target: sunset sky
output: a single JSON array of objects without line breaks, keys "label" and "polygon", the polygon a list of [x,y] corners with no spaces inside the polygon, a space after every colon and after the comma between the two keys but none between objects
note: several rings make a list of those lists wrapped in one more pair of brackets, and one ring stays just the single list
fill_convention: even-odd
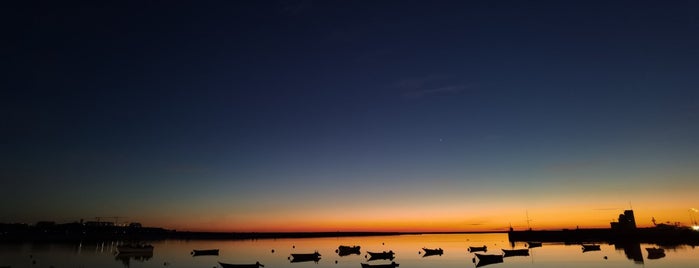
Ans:
[{"label": "sunset sky", "polygon": [[526,228],[528,216],[532,228],[605,227],[625,209],[634,208],[639,226],[651,226],[651,218],[689,225],[693,207],[699,209],[699,1],[231,1],[181,4],[171,1],[95,2],[83,4],[29,3],[5,9],[11,12],[5,61],[10,63],[0,96],[1,127],[0,158],[0,222],[73,221],[115,216],[147,225],[183,230],[246,231],[475,231]]}]

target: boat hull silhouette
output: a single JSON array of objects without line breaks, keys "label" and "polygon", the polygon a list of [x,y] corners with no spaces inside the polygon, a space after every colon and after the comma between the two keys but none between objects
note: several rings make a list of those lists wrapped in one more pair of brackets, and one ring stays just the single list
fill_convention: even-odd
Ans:
[{"label": "boat hull silhouette", "polygon": [[394,268],[399,266],[400,265],[394,262],[393,262],[390,264],[380,264],[374,265],[365,263],[361,263],[362,268]]},{"label": "boat hull silhouette", "polygon": [[234,264],[218,262],[223,268],[253,268],[264,267],[264,265],[263,265],[258,262],[257,262],[254,264]]},{"label": "boat hull silhouette", "polygon": [[320,260],[320,256],[322,256],[317,252],[313,253],[295,253],[291,254],[291,262],[303,262],[312,261],[317,262]]},{"label": "boat hull silhouette", "polygon": [[193,250],[191,253],[191,255],[195,256],[214,255],[219,255],[219,250],[217,249],[208,249],[206,250]]},{"label": "boat hull silhouette", "polygon": [[469,246],[468,251],[471,252],[487,252],[487,246],[483,245],[485,246],[479,247],[477,247]]},{"label": "boat hull silhouette", "polygon": [[384,252],[386,251],[382,252],[366,252],[368,253],[370,257],[369,260],[375,260],[384,259],[393,260],[394,258],[394,254],[396,254],[392,251]]},{"label": "boat hull silhouette", "polygon": [[660,248],[646,248],[646,249],[648,253],[648,259],[659,259],[665,257],[665,253],[664,249]]},{"label": "boat hull silhouette", "polygon": [[600,251],[600,245],[594,244],[583,244],[582,246],[582,250],[583,252],[596,251]]},{"label": "boat hull silhouette", "polygon": [[360,253],[360,246],[348,246],[340,245],[336,251],[340,256],[345,256],[353,254],[355,254],[359,255]]},{"label": "boat hull silhouette", "polygon": [[531,241],[526,243],[528,248],[533,248],[540,247],[542,246],[542,242],[531,242]]},{"label": "boat hull silhouette", "polygon": [[475,253],[476,257],[478,258],[478,262],[475,267],[481,267],[486,265],[498,263],[502,263],[503,261],[503,255],[495,254],[485,254]]},{"label": "boat hull silhouette", "polygon": [[503,249],[502,250],[504,254],[504,257],[519,256],[529,256],[529,249],[515,249],[511,250]]},{"label": "boat hull silhouette", "polygon": [[436,249],[423,248],[421,249],[425,252],[423,256],[423,257],[427,256],[442,255],[443,253],[443,249],[440,248]]}]

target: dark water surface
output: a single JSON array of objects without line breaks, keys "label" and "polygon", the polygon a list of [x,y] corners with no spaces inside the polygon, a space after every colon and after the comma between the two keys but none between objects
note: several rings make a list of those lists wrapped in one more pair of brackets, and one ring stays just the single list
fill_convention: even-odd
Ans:
[{"label": "dark water surface", "polygon": [[[116,268],[131,267],[220,267],[216,262],[239,263],[254,263],[258,261],[268,268],[283,267],[346,268],[360,268],[362,263],[389,264],[389,260],[367,261],[366,251],[385,251],[392,250],[396,253],[394,261],[403,268],[416,267],[475,267],[474,254],[467,251],[469,246],[488,246],[488,254],[502,254],[502,249],[513,249],[512,245],[507,241],[507,234],[431,234],[423,235],[290,239],[236,240],[167,240],[150,242],[154,247],[153,255],[144,257],[118,257],[115,253],[118,242],[88,243],[30,243],[0,244],[0,267],[112,267]],[[699,249],[686,245],[665,247],[665,257],[648,259],[647,247],[663,247],[651,244],[632,244],[618,245],[601,243],[601,251],[582,252],[581,245],[566,245],[562,243],[544,243],[542,247],[530,249],[530,256],[504,257],[504,262],[484,266],[493,268],[518,267],[699,267]],[[311,262],[291,263],[288,258],[291,253],[312,253],[316,251],[322,255],[318,263]],[[339,245],[361,245],[361,255],[339,256],[335,251]],[[220,249],[220,256],[194,256],[189,253],[194,249]],[[444,255],[423,257],[422,247],[444,249]],[[526,248],[526,243],[516,242],[513,248]]]}]

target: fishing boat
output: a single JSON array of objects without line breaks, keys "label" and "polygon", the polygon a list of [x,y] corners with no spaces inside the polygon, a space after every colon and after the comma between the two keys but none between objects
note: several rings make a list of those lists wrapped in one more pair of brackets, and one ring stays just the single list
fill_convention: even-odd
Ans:
[{"label": "fishing boat", "polygon": [[468,251],[471,252],[487,252],[487,246],[483,245],[485,246],[480,247],[476,247],[470,246],[469,247]]},{"label": "fishing boat", "polygon": [[318,262],[320,259],[321,253],[320,255],[317,251],[313,253],[292,253],[291,256],[292,257],[291,262],[300,262],[313,261]]},{"label": "fishing boat", "polygon": [[532,242],[530,241],[526,243],[529,248],[533,248],[540,247],[542,246],[542,242]]},{"label": "fishing boat", "polygon": [[386,251],[380,252],[367,252],[370,256],[369,260],[373,260],[384,259],[393,260],[394,258],[394,254],[395,254],[392,250],[387,252]]},{"label": "fishing boat", "polygon": [[504,253],[504,257],[519,256],[529,256],[529,249],[511,249],[513,250],[502,249],[502,250]]},{"label": "fishing boat", "polygon": [[399,266],[400,265],[394,262],[389,263],[391,264],[378,264],[374,265],[365,263],[361,263],[362,268],[394,268]]},{"label": "fishing boat", "polygon": [[360,253],[360,246],[348,246],[340,245],[336,251],[335,252],[339,254],[341,256],[345,256],[353,254],[355,254],[359,255]]},{"label": "fishing boat", "polygon": [[195,256],[214,255],[219,255],[219,249],[214,249],[200,250],[196,250],[196,249],[191,252],[191,255]]},{"label": "fishing boat", "polygon": [[263,265],[258,262],[257,262],[254,264],[233,264],[218,262],[223,268],[255,268],[264,267],[264,265]]},{"label": "fishing boat", "polygon": [[665,253],[664,249],[660,248],[646,248],[646,249],[648,253],[648,259],[657,259],[665,257]]},{"label": "fishing boat", "polygon": [[582,244],[582,251],[584,252],[593,251],[597,251],[601,250],[600,247],[600,245],[596,244]]},{"label": "fishing boat", "polygon": [[503,261],[503,255],[495,254],[485,254],[475,253],[476,257],[478,258],[478,262],[475,267],[481,267],[486,265],[498,263],[502,263]]},{"label": "fishing boat", "polygon": [[117,250],[119,254],[138,253],[152,253],[153,251],[153,246],[151,245],[123,245],[121,246],[117,246]]},{"label": "fishing boat", "polygon": [[425,256],[440,255],[440,257],[443,253],[443,249],[440,248],[436,249],[422,248],[422,250],[426,253],[422,256],[424,257]]}]

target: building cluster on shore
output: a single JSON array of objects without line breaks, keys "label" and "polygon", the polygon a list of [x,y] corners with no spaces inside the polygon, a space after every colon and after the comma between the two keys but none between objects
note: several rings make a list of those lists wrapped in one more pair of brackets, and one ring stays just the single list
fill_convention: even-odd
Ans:
[{"label": "building cluster on shore", "polygon": [[588,241],[606,241],[611,242],[628,241],[672,244],[679,243],[684,243],[694,245],[699,245],[699,232],[692,228],[676,225],[658,224],[653,227],[645,228],[639,228],[637,227],[633,210],[627,210],[620,214],[617,222],[610,222],[610,229],[579,229],[547,230],[535,231],[531,230],[521,231],[509,230],[508,235],[510,241],[532,241],[561,242],[578,243]]},{"label": "building cluster on shore", "polygon": [[117,225],[113,222],[95,221],[64,223],[60,224],[50,221],[41,221],[31,225],[23,223],[0,223],[0,240],[51,240],[116,239],[142,239],[146,238],[151,239],[166,238],[168,234],[174,232],[162,228],[148,227],[144,227],[139,223],[135,223]]}]

